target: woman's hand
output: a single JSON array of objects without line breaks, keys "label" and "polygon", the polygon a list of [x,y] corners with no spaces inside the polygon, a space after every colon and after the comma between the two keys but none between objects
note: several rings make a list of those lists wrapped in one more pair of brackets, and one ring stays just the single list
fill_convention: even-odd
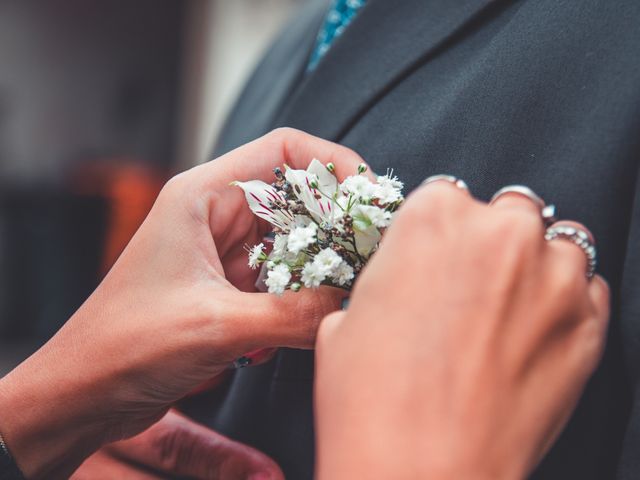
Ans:
[{"label": "woman's hand", "polygon": [[168,182],[145,221],[102,284],[50,342],[0,382],[0,431],[28,479],[66,477],[83,459],[102,444],[136,435],[163,416],[170,404],[229,366],[235,357],[260,348],[285,346],[309,349],[314,344],[317,325],[324,315],[338,308],[344,292],[327,288],[277,296],[251,292],[258,272],[248,269],[244,245],[258,243],[270,228],[250,212],[241,189],[229,185],[233,180],[272,179],[272,169],[285,163],[303,169],[314,158],[335,164],[337,176],[351,175],[363,160],[351,150],[294,130],[284,129],[275,131],[212,162],[191,169]]},{"label": "woman's hand", "polygon": [[420,189],[410,197],[384,239],[380,250],[359,278],[347,313],[337,313],[324,320],[318,337],[316,391],[319,479],[508,479],[525,478],[563,428],[602,352],[609,310],[607,285],[599,276],[586,280],[586,254],[574,244],[564,240],[545,241],[539,207],[523,197],[507,194],[491,206],[475,201],[465,192],[446,182],[437,182]]}]

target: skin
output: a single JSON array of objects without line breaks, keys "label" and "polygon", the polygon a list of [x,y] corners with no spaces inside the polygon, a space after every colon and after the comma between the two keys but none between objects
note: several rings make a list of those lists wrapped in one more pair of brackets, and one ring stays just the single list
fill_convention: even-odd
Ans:
[{"label": "skin", "polygon": [[87,459],[71,478],[73,480],[111,480],[115,478],[123,478],[129,480],[155,480],[166,478],[185,477],[199,479],[238,479],[263,480],[284,479],[281,470],[270,458],[252,448],[229,439],[198,424],[171,410],[163,419],[138,436],[108,445]]},{"label": "skin", "polygon": [[[314,157],[335,164],[337,177],[343,178],[354,173],[362,159],[351,150],[291,129],[280,129],[215,160],[174,177],[162,190],[148,217],[103,282],[80,309],[46,345],[0,381],[1,432],[23,473],[30,479],[67,478],[89,456],[105,444],[143,434],[134,442],[144,464],[155,467],[154,453],[139,444],[152,444],[160,429],[197,430],[166,416],[170,405],[207,380],[225,371],[234,359],[247,352],[270,347],[312,348],[320,319],[338,308],[345,292],[327,287],[278,297],[253,291],[257,273],[248,268],[244,244],[256,245],[270,228],[250,212],[241,189],[229,185],[233,180],[273,180],[272,168],[285,164],[304,169]],[[193,436],[196,452],[243,450],[235,444],[207,451],[210,442],[229,442],[200,428]],[[244,449],[242,455],[270,478],[281,479],[282,473],[265,457]],[[197,478],[223,478],[214,460],[209,471]],[[84,468],[89,468],[114,452],[113,448],[96,456]],[[165,416],[156,429],[146,430]]]},{"label": "skin", "polygon": [[[509,195],[490,208],[448,184],[434,184],[419,191],[406,203],[378,253],[357,284],[348,313],[330,316],[322,323],[317,356],[318,479],[364,478],[523,479],[558,435],[601,353],[608,315],[608,289],[601,278],[586,282],[584,253],[566,241],[544,242],[539,213],[527,200]],[[178,176],[165,187],[148,218],[99,289],[47,345],[0,382],[3,435],[27,478],[67,478],[74,470],[73,479],[127,478],[136,480],[172,477],[282,479],[282,471],[267,457],[168,410],[169,406],[201,383],[225,371],[229,363],[244,352],[279,346],[311,348],[320,317],[336,308],[343,294],[327,289],[277,297],[252,293],[256,273],[247,269],[243,245],[257,243],[268,228],[250,214],[238,189],[227,188],[230,180],[270,179],[270,170],[284,162],[301,169],[314,157],[336,164],[339,178],[351,174],[362,160],[353,152],[295,131],[281,129],[216,161]],[[389,288],[389,279],[403,278],[402,288]]]},{"label": "skin", "polygon": [[[348,311],[331,315],[321,324],[316,353],[316,415],[318,443],[318,480],[365,479],[525,479],[564,426],[601,355],[609,313],[608,288],[600,276],[587,281],[585,253],[567,240],[546,241],[539,211],[531,201],[516,195],[506,195],[491,207],[475,200],[467,193],[446,182],[437,182],[419,189],[408,200],[384,238],[381,248],[358,280]],[[397,278],[402,278],[402,285],[392,288]]]}]

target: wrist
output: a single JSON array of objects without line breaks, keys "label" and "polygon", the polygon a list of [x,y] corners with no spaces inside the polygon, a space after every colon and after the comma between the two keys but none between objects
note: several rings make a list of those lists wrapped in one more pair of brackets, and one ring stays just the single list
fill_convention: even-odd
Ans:
[{"label": "wrist", "polygon": [[[426,478],[434,480],[455,480],[471,478],[475,480],[521,480],[527,477],[528,469],[513,455],[499,457],[478,455],[472,460],[466,456],[468,452],[464,450],[446,453],[430,449],[424,442],[427,435],[416,438],[415,442],[353,441],[342,442],[338,438],[318,439],[317,461],[315,479],[320,480],[349,480],[355,478],[365,478],[369,480],[404,479]],[[372,438],[385,439],[384,435],[371,435]]]},{"label": "wrist", "polygon": [[0,380],[0,430],[7,448],[16,464],[27,479],[46,479],[67,478],[78,467],[87,456],[100,447],[101,440],[104,436],[102,429],[88,406],[84,404],[87,397],[83,395],[83,390],[75,387],[73,380],[67,383],[61,382],[52,375],[48,377],[48,369],[36,366],[38,362],[30,359],[8,375]]}]

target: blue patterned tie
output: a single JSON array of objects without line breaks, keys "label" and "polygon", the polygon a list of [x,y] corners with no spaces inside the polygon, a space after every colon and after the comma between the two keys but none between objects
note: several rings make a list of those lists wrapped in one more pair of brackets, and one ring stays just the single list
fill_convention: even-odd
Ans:
[{"label": "blue patterned tie", "polygon": [[335,39],[339,37],[355,17],[360,9],[364,6],[367,0],[333,0],[332,5],[327,15],[324,23],[317,37],[315,47],[310,58],[307,68],[307,73],[314,70],[322,58],[327,52]]}]

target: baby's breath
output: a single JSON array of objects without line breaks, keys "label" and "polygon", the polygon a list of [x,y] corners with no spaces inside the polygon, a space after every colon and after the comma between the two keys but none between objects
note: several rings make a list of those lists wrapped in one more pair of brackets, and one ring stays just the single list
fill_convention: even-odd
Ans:
[{"label": "baby's breath", "polygon": [[377,249],[384,230],[391,224],[394,213],[403,201],[402,182],[389,171],[372,182],[365,174],[368,168],[364,164],[359,167],[356,174],[348,177],[340,184],[335,176],[335,167],[332,163],[325,165],[314,159],[306,170],[274,169],[275,180],[271,185],[255,180],[233,183],[243,189],[249,205],[254,213],[272,224],[275,235],[270,254],[262,243],[249,249],[249,266],[256,269],[260,264],[267,270],[265,283],[269,292],[280,295],[286,290],[299,291],[301,287],[314,288],[327,284],[350,290],[359,273]]}]

